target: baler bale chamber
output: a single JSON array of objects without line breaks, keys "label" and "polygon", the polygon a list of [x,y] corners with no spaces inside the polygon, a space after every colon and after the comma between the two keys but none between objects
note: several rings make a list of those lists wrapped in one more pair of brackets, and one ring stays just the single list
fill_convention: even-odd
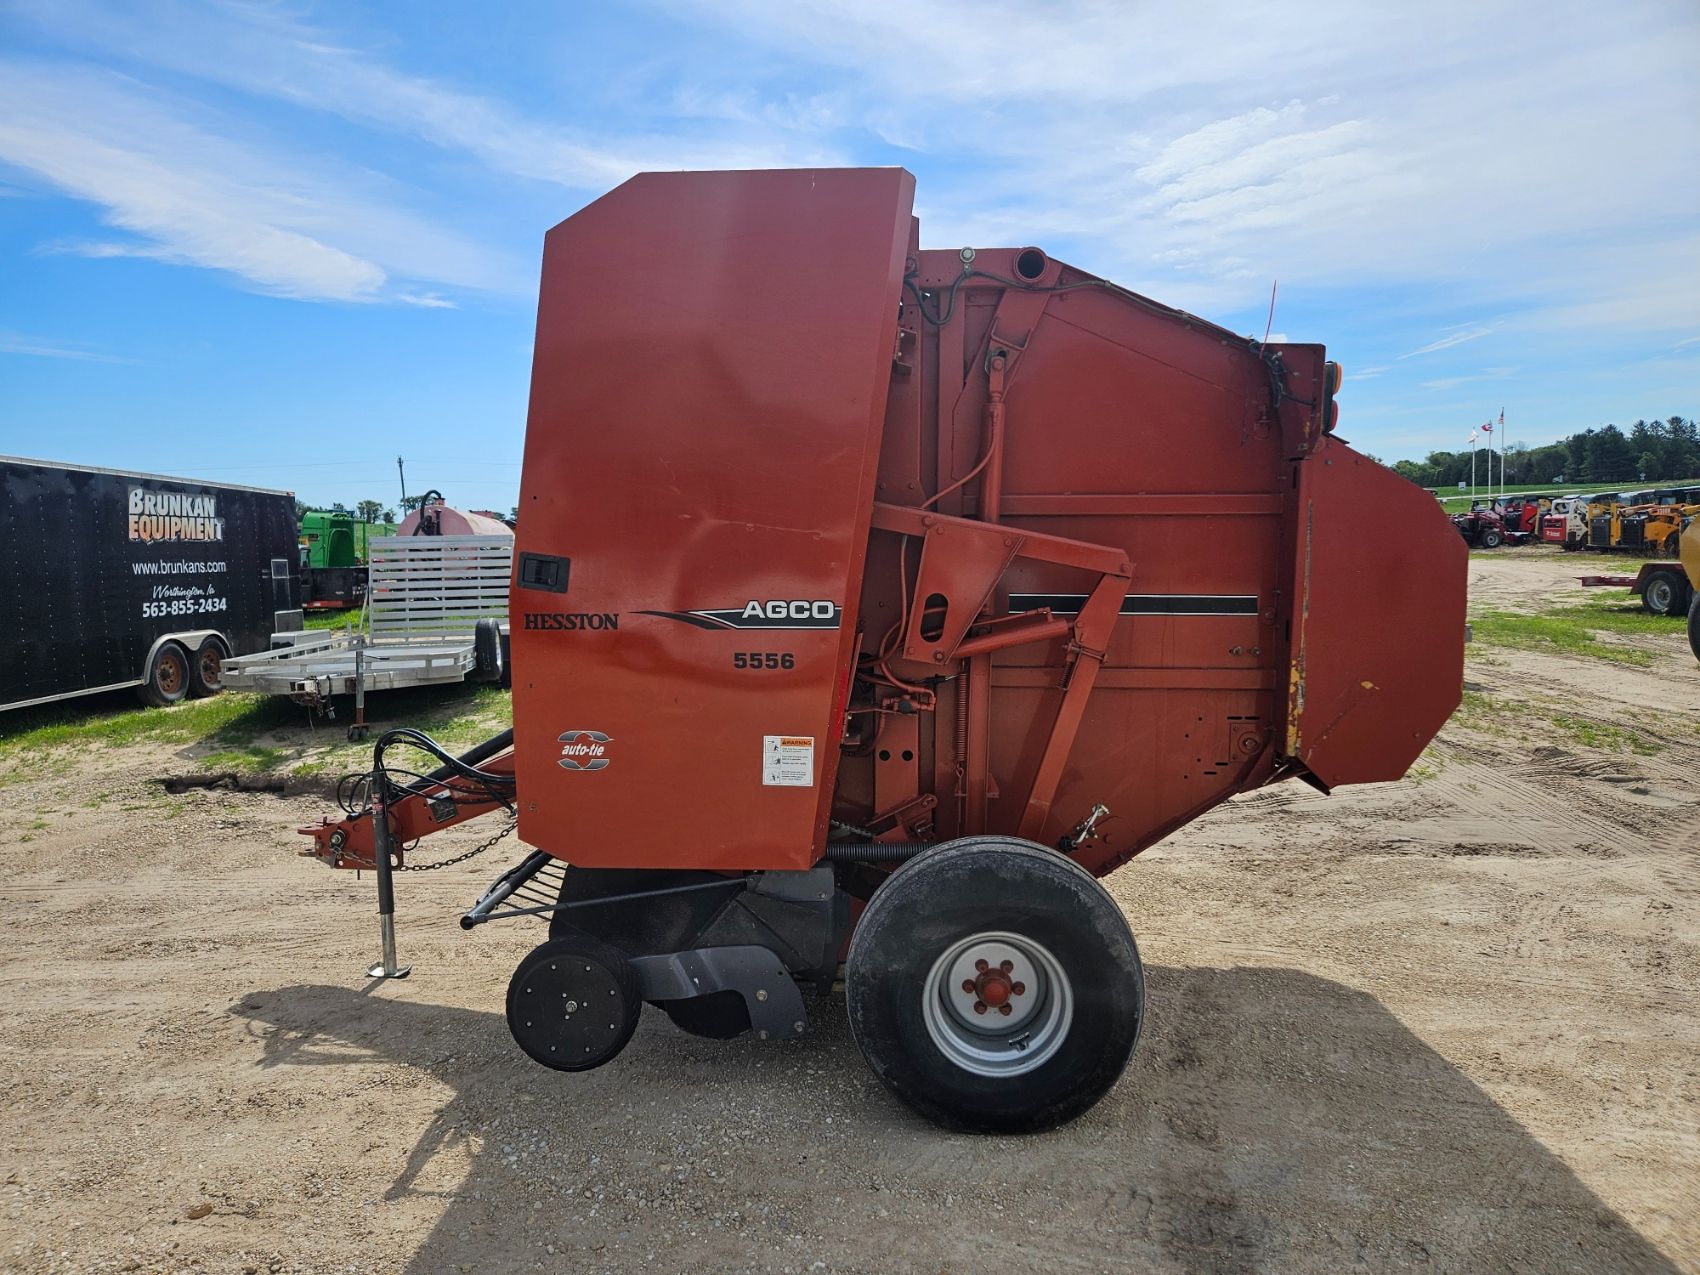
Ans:
[{"label": "baler bale chamber", "polygon": [[[378,865],[388,972],[395,973],[388,897],[403,845],[434,829],[506,807],[535,851],[496,881],[462,921],[546,915],[551,937],[521,963],[507,995],[510,1028],[527,1055],[563,1071],[606,1063],[627,1043],[644,1001],[701,1036],[785,1039],[807,1031],[809,997],[844,980],[853,1035],[873,1070],[907,1104],[948,1127],[1004,1131],[1052,1127],[1093,1105],[1131,1057],[1146,1006],[1138,954],[1124,914],[1096,880],[1233,794],[1291,778],[1319,787],[1399,779],[1460,701],[1466,550],[1433,498],[1333,436],[1340,373],[1318,344],[1264,344],[1163,306],[1027,247],[922,251],[907,171],[887,169],[640,174],[547,234],[511,598],[514,731],[459,761],[405,731],[379,742],[367,803],[313,832],[316,855],[345,867]],[[404,783],[383,758],[403,742],[436,751],[433,776]]]}]

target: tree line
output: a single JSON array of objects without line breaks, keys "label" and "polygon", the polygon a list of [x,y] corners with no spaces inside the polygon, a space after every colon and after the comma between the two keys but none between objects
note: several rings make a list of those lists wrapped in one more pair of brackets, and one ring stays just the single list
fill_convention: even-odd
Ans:
[{"label": "tree line", "polygon": [[[397,519],[394,508],[375,500],[360,500],[351,510],[341,502],[335,502],[327,508],[307,504],[298,498],[294,501],[297,521],[307,512],[320,511],[357,518],[373,523],[395,523]],[[403,497],[401,504],[404,517],[419,508],[425,497],[421,495]],[[516,504],[511,509],[506,521],[517,522],[518,508]]]},{"label": "tree line", "polygon": [[[1560,441],[1533,447],[1517,443],[1504,453],[1505,486],[1537,486],[1561,482],[1614,486],[1700,478],[1700,423],[1674,415],[1665,420],[1637,420],[1625,430],[1613,424],[1577,432]],[[1467,449],[1457,452],[1433,451],[1421,461],[1400,460],[1390,467],[1421,487],[1452,488],[1471,479],[1471,452]],[[1485,445],[1476,455],[1476,479],[1479,485],[1487,485]],[[1500,457],[1496,451],[1494,459],[1496,485]]]}]

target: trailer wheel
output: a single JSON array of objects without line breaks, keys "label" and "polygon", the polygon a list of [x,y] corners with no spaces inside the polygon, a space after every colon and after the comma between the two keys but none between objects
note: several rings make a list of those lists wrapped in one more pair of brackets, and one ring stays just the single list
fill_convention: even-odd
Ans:
[{"label": "trailer wheel", "polygon": [[1056,1128],[1092,1107],[1122,1074],[1136,1043],[1144,1012],[1143,975],[1135,941],[1118,906],[1088,872],[1056,852],[1011,837],[983,836],[949,842],[912,859],[875,891],[851,939],[846,979],[851,1030],[870,1068],[895,1095],[923,1116],[947,1128],[1000,1134]]},{"label": "trailer wheel", "polygon": [[1692,652],[1698,662],[1700,659],[1700,592],[1696,592],[1691,599],[1688,611],[1687,624],[1688,637]]},{"label": "trailer wheel", "polygon": [[554,1070],[587,1071],[612,1059],[626,1046],[635,1030],[642,1004],[638,975],[621,951],[585,933],[565,933],[540,945],[524,958],[511,979],[506,1000],[506,1019],[516,1043],[532,1059]]},{"label": "trailer wheel", "polygon": [[491,617],[484,617],[477,621],[474,631],[474,666],[468,680],[484,682],[499,682],[503,680],[505,651],[498,621]]},{"label": "trailer wheel", "polygon": [[1499,547],[1503,541],[1502,533],[1496,528],[1489,527],[1482,530],[1479,537],[1479,546],[1483,549],[1491,549]]},{"label": "trailer wheel", "polygon": [[212,696],[222,692],[224,688],[222,680],[222,663],[224,656],[224,648],[218,639],[209,637],[202,642],[190,663],[189,678],[190,695],[199,698]]},{"label": "trailer wheel", "polygon": [[1678,613],[1675,583],[1667,573],[1659,572],[1648,579],[1642,592],[1642,604],[1645,609],[1656,615],[1664,616]]},{"label": "trailer wheel", "polygon": [[190,677],[190,661],[186,651],[178,642],[161,643],[154,655],[138,693],[143,702],[151,706],[164,707],[180,702],[188,693]]}]

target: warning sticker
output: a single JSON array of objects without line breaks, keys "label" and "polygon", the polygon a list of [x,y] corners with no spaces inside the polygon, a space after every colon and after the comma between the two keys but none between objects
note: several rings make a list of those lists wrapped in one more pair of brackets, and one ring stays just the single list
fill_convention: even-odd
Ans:
[{"label": "warning sticker", "polygon": [[814,737],[764,736],[761,780],[764,786],[814,787]]}]

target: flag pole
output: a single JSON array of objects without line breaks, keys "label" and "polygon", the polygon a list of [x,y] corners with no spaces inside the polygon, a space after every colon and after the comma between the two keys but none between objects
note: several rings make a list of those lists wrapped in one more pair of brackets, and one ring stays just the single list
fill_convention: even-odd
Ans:
[{"label": "flag pole", "polygon": [[1499,418],[1499,430],[1501,437],[1501,490],[1503,495],[1505,484],[1504,464],[1505,452],[1508,446],[1508,439],[1505,432],[1505,415],[1503,406]]}]

